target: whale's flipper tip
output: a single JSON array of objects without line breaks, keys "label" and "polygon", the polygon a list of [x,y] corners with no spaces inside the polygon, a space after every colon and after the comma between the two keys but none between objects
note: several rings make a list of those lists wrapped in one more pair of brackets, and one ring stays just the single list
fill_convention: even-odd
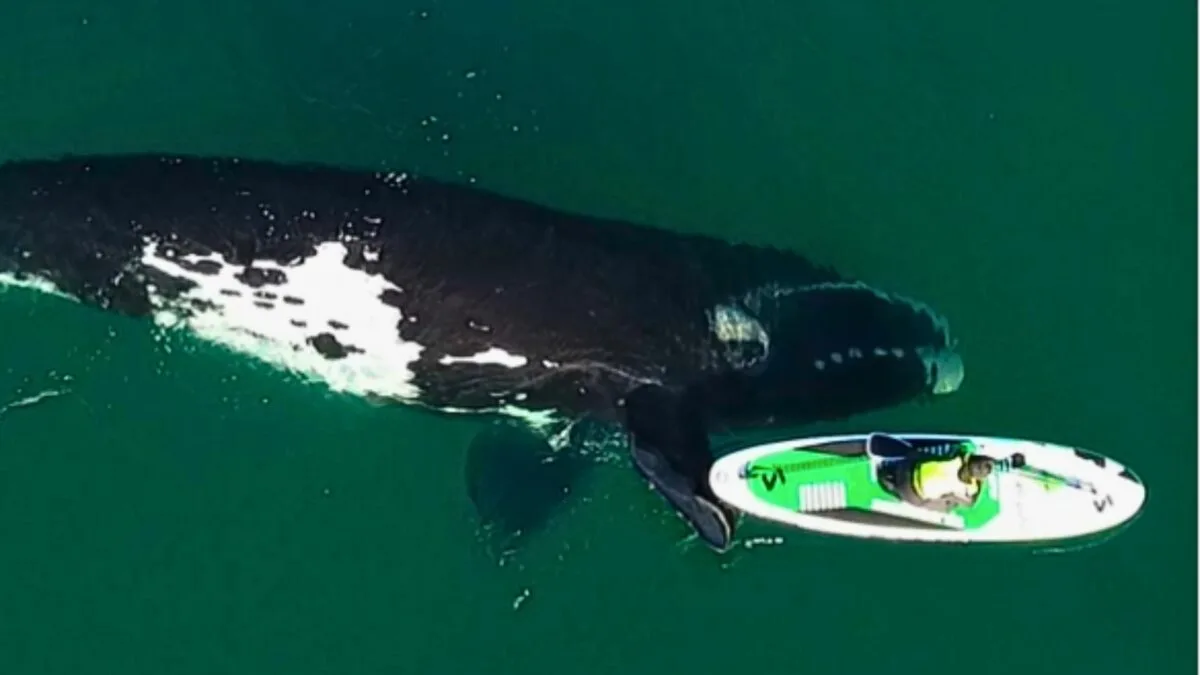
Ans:
[{"label": "whale's flipper tip", "polygon": [[685,392],[673,392],[657,385],[647,385],[633,392],[627,400],[627,422],[630,435],[630,448],[635,468],[690,527],[700,539],[712,549],[720,553],[726,552],[732,544],[738,517],[737,513],[717,499],[708,482],[708,474],[714,461],[709,443],[704,417],[694,398]]},{"label": "whale's flipper tip", "polygon": [[512,554],[528,537],[543,529],[555,512],[563,506],[589,465],[586,460],[569,450],[557,452],[543,439],[530,430],[511,424],[500,423],[488,426],[473,438],[468,448],[465,466],[466,487],[485,543],[494,555]]}]

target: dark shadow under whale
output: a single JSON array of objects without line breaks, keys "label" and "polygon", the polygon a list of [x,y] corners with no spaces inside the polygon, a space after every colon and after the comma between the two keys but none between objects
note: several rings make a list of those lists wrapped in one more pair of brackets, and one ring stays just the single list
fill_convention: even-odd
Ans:
[{"label": "dark shadow under whale", "polygon": [[506,538],[536,530],[586,468],[569,440],[579,420],[618,430],[627,438],[633,465],[708,544],[721,551],[731,545],[737,516],[707,486],[711,430],[802,424],[843,417],[957,390],[964,369],[942,318],[920,303],[876,289],[784,251],[563,212],[472,187],[394,173],[232,158],[137,154],[17,161],[0,165],[0,277],[56,291],[91,305],[184,328],[199,337],[356,394],[448,412],[498,413],[522,420],[537,436],[492,430],[472,444],[465,464],[469,494],[482,519]]}]

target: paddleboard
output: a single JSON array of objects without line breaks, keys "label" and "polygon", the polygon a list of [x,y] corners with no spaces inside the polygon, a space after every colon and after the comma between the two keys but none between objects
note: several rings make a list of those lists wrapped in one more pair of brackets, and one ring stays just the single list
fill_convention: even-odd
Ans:
[{"label": "paddleboard", "polygon": [[[1147,491],[1138,477],[1122,463],[1086,450],[1043,442],[996,437],[901,433],[878,433],[785,440],[741,449],[718,459],[710,470],[710,484],[717,498],[751,516],[784,525],[833,535],[900,541],[962,543],[987,542],[1059,542],[1102,533],[1131,521],[1142,510]],[[961,449],[997,460],[996,469],[983,481],[974,505],[949,508],[917,506],[881,485],[879,472],[884,463],[910,461],[890,450],[906,450],[904,443],[928,457],[947,458]],[[1025,465],[1010,461],[1017,454]],[[884,472],[893,475],[895,465]]]}]

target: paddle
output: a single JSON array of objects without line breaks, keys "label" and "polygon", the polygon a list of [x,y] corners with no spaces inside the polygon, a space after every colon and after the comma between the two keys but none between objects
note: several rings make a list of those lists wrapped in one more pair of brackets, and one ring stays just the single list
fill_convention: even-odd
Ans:
[{"label": "paddle", "polygon": [[1023,465],[1019,467],[1015,467],[1025,474],[1038,479],[1050,481],[1061,484],[1077,489],[1084,490],[1092,494],[1096,494],[1098,492],[1093,484],[1078,479],[1065,476],[1034,467]]}]

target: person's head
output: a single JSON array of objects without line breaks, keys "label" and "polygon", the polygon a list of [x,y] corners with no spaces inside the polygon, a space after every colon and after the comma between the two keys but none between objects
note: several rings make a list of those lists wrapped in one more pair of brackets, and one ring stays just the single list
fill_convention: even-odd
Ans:
[{"label": "person's head", "polygon": [[981,481],[986,479],[994,469],[994,464],[993,460],[987,457],[979,456],[971,456],[964,465],[962,469],[962,474],[964,479],[976,480]]}]

